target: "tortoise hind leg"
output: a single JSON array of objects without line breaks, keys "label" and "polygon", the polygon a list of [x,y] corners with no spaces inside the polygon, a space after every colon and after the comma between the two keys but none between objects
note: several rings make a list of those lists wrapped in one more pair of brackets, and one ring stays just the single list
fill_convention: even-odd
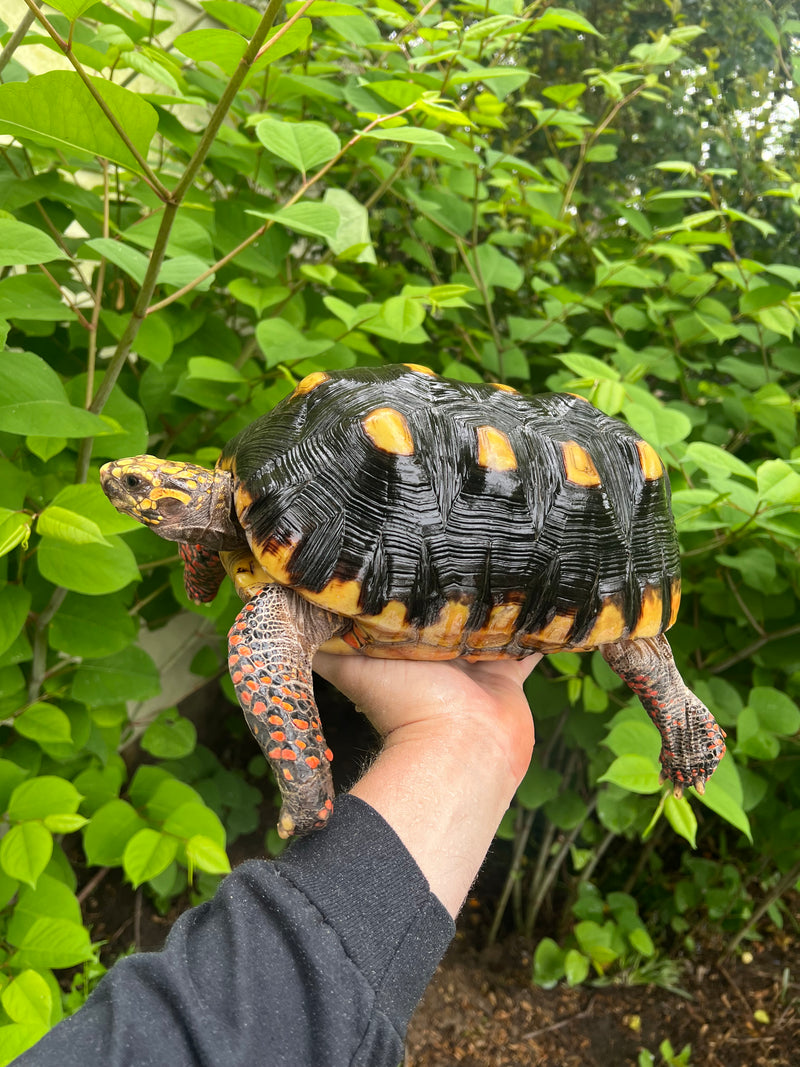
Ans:
[{"label": "tortoise hind leg", "polygon": [[661,734],[662,744],[660,759],[662,767],[662,779],[673,783],[675,796],[681,796],[685,787],[692,786],[701,794],[705,791],[705,783],[713,773],[725,752],[724,734],[711,713],[686,685],[676,667],[668,641],[663,634],[656,637],[622,641],[602,646],[600,650],[608,663],[638,697]]},{"label": "tortoise hind leg", "polygon": [[229,633],[229,667],[237,695],[249,727],[275,773],[283,799],[277,832],[284,838],[307,833],[325,825],[331,813],[334,795],[330,767],[332,754],[324,738],[313,693],[311,660],[319,645],[342,627],[339,619],[305,602],[288,590],[275,584],[254,587],[253,596],[243,607]]}]

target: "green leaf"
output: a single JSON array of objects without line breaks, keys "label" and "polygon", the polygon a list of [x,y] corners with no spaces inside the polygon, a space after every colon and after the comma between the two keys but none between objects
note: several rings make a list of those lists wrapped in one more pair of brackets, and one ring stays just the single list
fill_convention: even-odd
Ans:
[{"label": "green leaf", "polygon": [[90,707],[122,702],[130,700],[143,701],[160,693],[160,681],[158,671],[150,656],[139,646],[131,646],[124,651],[99,659],[86,662],[79,667],[74,676],[72,686],[72,697]]},{"label": "green leaf", "polygon": [[37,521],[37,532],[41,535],[50,537],[73,544],[98,544],[111,547],[95,522],[81,515],[58,506],[51,505],[39,514]]},{"label": "green leaf", "polygon": [[199,29],[180,34],[175,38],[173,45],[186,56],[196,62],[211,62],[218,66],[229,77],[233,74],[241,59],[247,46],[247,40],[235,31],[215,28],[217,29]]},{"label": "green leaf", "polygon": [[733,474],[752,480],[756,477],[755,473],[747,464],[731,453],[719,446],[704,442],[692,442],[686,448],[685,459],[695,463],[702,469],[713,472],[722,471]]},{"label": "green leaf", "polygon": [[676,798],[673,794],[668,794],[664,800],[664,814],[675,832],[688,841],[692,848],[696,848],[697,821],[687,797]]},{"label": "green leaf", "polygon": [[0,655],[8,649],[21,633],[25,624],[31,604],[31,595],[22,585],[7,584],[0,591]]},{"label": "green leaf", "polygon": [[23,782],[14,789],[9,802],[8,811],[9,818],[16,821],[39,819],[51,814],[75,814],[82,798],[71,782],[53,775],[46,775],[29,779]]},{"label": "green leaf", "polygon": [[46,703],[33,703],[23,713],[14,719],[14,727],[17,733],[38,743],[64,742],[69,743],[72,738],[71,724],[68,716],[60,709]]},{"label": "green leaf", "polygon": [[37,1023],[49,1029],[53,1007],[53,998],[50,988],[42,975],[33,970],[26,969],[16,975],[4,989],[0,998],[3,1008],[12,1021],[20,1023]]},{"label": "green leaf", "polygon": [[210,874],[221,875],[230,873],[231,869],[230,863],[224,850],[214,841],[205,835],[195,835],[186,843],[186,851],[187,861],[195,868]]},{"label": "green leaf", "polygon": [[395,296],[388,299],[381,308],[381,315],[386,324],[392,332],[398,342],[403,343],[425,320],[426,314],[424,306],[418,301],[404,296]]},{"label": "green leaf", "polygon": [[[102,157],[140,173],[139,165],[121,137],[106,118],[78,74],[73,71],[51,71],[22,81],[0,85],[0,133],[10,134],[18,139],[57,148],[69,156]],[[146,156],[158,122],[157,112],[136,93],[103,78],[91,77],[91,82],[117,120],[119,126],[142,157]]]},{"label": "green leaf", "polygon": [[535,20],[532,28],[534,32],[542,32],[546,30],[568,29],[580,33],[587,33],[597,36],[603,36],[585,17],[571,10],[562,8],[550,8]]},{"label": "green leaf", "polygon": [[0,218],[0,266],[21,265],[30,265],[49,262],[58,259],[68,259],[67,254],[59,248],[50,236],[33,226],[8,218]]},{"label": "green leaf", "polygon": [[256,136],[270,152],[289,163],[304,175],[309,171],[332,159],[341,150],[341,143],[335,133],[322,123],[314,122],[292,122],[268,117],[261,120],[255,127]]},{"label": "green leaf", "polygon": [[196,730],[192,722],[178,713],[176,708],[161,713],[147,728],[141,740],[142,747],[152,755],[160,759],[179,759],[188,755],[195,749],[197,738]]},{"label": "green leaf", "polygon": [[560,773],[554,769],[542,768],[536,765],[536,760],[532,762],[516,794],[519,803],[528,810],[532,810],[542,806],[552,800],[557,796],[560,789],[562,777]]},{"label": "green leaf", "polygon": [[189,358],[188,365],[189,377],[204,380],[239,384],[245,380],[243,376],[236,366],[216,358],[204,356],[198,356]]},{"label": "green leaf", "polygon": [[[80,437],[114,433],[117,428],[106,419],[82,409],[71,406],[58,375],[39,357],[30,352],[4,352],[0,365],[0,428],[7,433],[26,435],[34,434],[46,437]],[[6,282],[0,282],[0,299],[2,299],[2,287]]]},{"label": "green leaf", "polygon": [[764,308],[753,313],[755,318],[766,328],[791,339],[798,324],[798,320],[793,311],[785,307],[777,306]]},{"label": "green leaf", "polygon": [[263,319],[256,327],[256,339],[265,358],[267,368],[283,363],[290,363],[305,359],[313,359],[332,347],[335,342],[331,339],[313,339],[300,332],[286,320],[278,318]]},{"label": "green leaf", "polygon": [[99,596],[119,590],[140,578],[138,566],[131,550],[120,538],[113,536],[107,538],[109,546],[93,544],[73,544],[47,537],[43,538],[35,555],[40,574],[55,585],[59,585],[75,592]]},{"label": "green leaf", "polygon": [[792,699],[784,693],[770,686],[756,686],[750,692],[748,704],[757,714],[760,725],[765,729],[773,733],[785,736],[792,736],[800,730],[800,710]]},{"label": "green leaf", "polygon": [[355,262],[375,264],[377,261],[370,234],[368,213],[366,207],[346,190],[328,187],[324,194],[323,203],[331,205],[338,213],[340,222],[335,236],[328,240],[329,247],[335,256],[340,256],[352,249],[357,248],[357,253],[354,258]]},{"label": "green leaf", "polygon": [[613,783],[630,792],[642,794],[652,794],[660,791],[659,774],[658,766],[652,760],[640,755],[630,754],[616,758],[606,772],[597,780]]},{"label": "green leaf", "polygon": [[0,557],[7,554],[22,543],[27,548],[32,520],[30,516],[20,513],[10,512],[6,509],[0,508]]},{"label": "green leaf", "polygon": [[301,201],[275,212],[263,212],[251,210],[247,213],[263,218],[271,219],[297,232],[313,236],[320,236],[327,239],[335,240],[340,224],[339,213],[331,204]]},{"label": "green leaf", "polygon": [[706,784],[705,794],[698,797],[702,804],[719,815],[739,830],[752,842],[753,839],[748,817],[743,808],[743,789],[735,761],[729,756],[721,761],[714,774]]},{"label": "green leaf", "polygon": [[445,136],[437,131],[421,127],[405,126],[387,128],[381,127],[367,131],[360,131],[361,137],[384,141],[394,141],[418,145],[433,145],[449,149],[453,148]]},{"label": "green leaf", "polygon": [[0,841],[0,865],[9,876],[33,887],[49,862],[52,854],[53,844],[52,834],[39,822],[27,821],[12,827]]},{"label": "green leaf", "polygon": [[92,959],[94,954],[92,948],[88,930],[79,923],[62,919],[46,918],[36,919],[26,931],[25,936],[16,944],[17,952],[15,960],[19,965],[40,969],[72,967]]},{"label": "green leaf", "polygon": [[146,827],[146,823],[129,803],[119,798],[115,798],[110,800],[96,811],[83,833],[83,844],[88,864],[95,866],[117,866],[121,865],[125,848],[132,837]]},{"label": "green leaf", "polygon": [[590,967],[590,961],[584,954],[575,949],[568,950],[564,959],[564,973],[568,986],[573,987],[582,984],[588,976]]},{"label": "green leaf", "polygon": [[68,655],[84,658],[101,658],[126,649],[135,639],[137,630],[134,618],[130,615],[121,599],[107,595],[99,603],[96,597],[86,597],[71,593],[66,598],[51,622],[48,631],[48,641],[51,647]]},{"label": "green leaf", "polygon": [[534,953],[533,970],[533,980],[541,987],[545,989],[552,989],[565,974],[565,953],[552,938],[546,937],[538,942]]},{"label": "green leaf", "polygon": [[570,353],[560,354],[557,358],[569,369],[579,376],[593,381],[604,380],[619,381],[620,373],[612,366],[592,356],[577,352]]},{"label": "green leaf", "polygon": [[800,504],[800,474],[784,461],[778,460],[766,460],[758,467],[756,472],[759,497],[767,503],[775,505],[782,504]]},{"label": "green leaf", "polygon": [[123,853],[123,866],[125,873],[135,888],[164,871],[175,858],[178,846],[177,839],[147,827],[137,832],[128,842]]},{"label": "green leaf", "polygon": [[574,932],[580,948],[590,959],[599,973],[603,973],[618,957],[618,953],[612,946],[612,924],[607,924],[601,927],[597,922],[586,920],[576,924]]},{"label": "green leaf", "polygon": [[243,3],[234,2],[234,0],[201,0],[200,6],[214,19],[227,25],[236,30],[248,39],[252,37],[259,24],[260,19],[259,12],[255,9]]}]

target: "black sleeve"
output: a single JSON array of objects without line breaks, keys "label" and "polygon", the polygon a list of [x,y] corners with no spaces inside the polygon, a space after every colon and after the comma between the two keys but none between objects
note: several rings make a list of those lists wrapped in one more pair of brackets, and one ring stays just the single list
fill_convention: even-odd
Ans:
[{"label": "black sleeve", "polygon": [[248,861],[226,878],[211,901],[187,912],[175,924],[162,951],[129,957],[115,964],[85,1005],[15,1061],[16,1067],[165,1067],[259,1067],[398,1067],[407,1023],[454,932],[453,922],[396,834],[370,806],[351,796],[341,796],[328,828],[292,845],[278,861]]}]

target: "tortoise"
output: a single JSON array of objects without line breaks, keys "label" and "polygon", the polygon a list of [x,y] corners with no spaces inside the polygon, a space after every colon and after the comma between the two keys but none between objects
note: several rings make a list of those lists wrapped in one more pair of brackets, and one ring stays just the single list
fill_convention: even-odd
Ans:
[{"label": "tortoise", "polygon": [[680,599],[679,554],[668,479],[659,455],[634,430],[571,393],[526,396],[507,386],[450,381],[415,363],[309,374],[272,410],[246,427],[225,446],[214,470],[148,455],[108,462],[100,472],[103,489],[115,507],[181,546],[188,596],[199,602],[212,600],[227,572],[244,604],[229,633],[229,667],[238,698],[251,730],[274,770],[283,796],[278,831],[284,838],[323,826],[332,812],[331,753],[324,738],[313,693],[311,663],[315,651],[417,660],[522,658],[535,652],[596,649],[639,698],[662,736],[662,780],[672,782],[676,796],[688,785],[701,792],[725,751],[724,734],[702,702],[687,688],[676,667],[664,632],[674,623]]}]

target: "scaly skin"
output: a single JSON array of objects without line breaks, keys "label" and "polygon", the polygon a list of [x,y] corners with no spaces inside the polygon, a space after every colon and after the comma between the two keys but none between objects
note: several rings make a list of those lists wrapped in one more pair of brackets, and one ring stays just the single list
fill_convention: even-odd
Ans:
[{"label": "scaly skin", "polygon": [[693,786],[699,794],[705,793],[705,783],[713,773],[725,752],[724,734],[705,705],[687,688],[676,667],[668,641],[663,634],[656,637],[636,640],[625,640],[602,646],[601,651],[607,662],[637,696],[659,731],[662,741],[660,760],[662,767],[662,780],[673,783],[675,796],[680,797],[686,787]]},{"label": "scaly skin", "polygon": [[334,794],[330,766],[333,756],[325,741],[313,692],[311,661],[318,646],[340,628],[340,622],[277,584],[255,587],[253,597],[244,605],[229,633],[229,666],[236,693],[250,729],[275,773],[283,801],[277,829],[282,838],[308,833],[325,825],[332,811]]},{"label": "scaly skin", "polygon": [[184,563],[184,585],[188,598],[196,603],[210,603],[216,596],[221,584],[226,579],[226,572],[218,553],[199,544],[191,545],[181,543],[179,547],[179,553]]}]

